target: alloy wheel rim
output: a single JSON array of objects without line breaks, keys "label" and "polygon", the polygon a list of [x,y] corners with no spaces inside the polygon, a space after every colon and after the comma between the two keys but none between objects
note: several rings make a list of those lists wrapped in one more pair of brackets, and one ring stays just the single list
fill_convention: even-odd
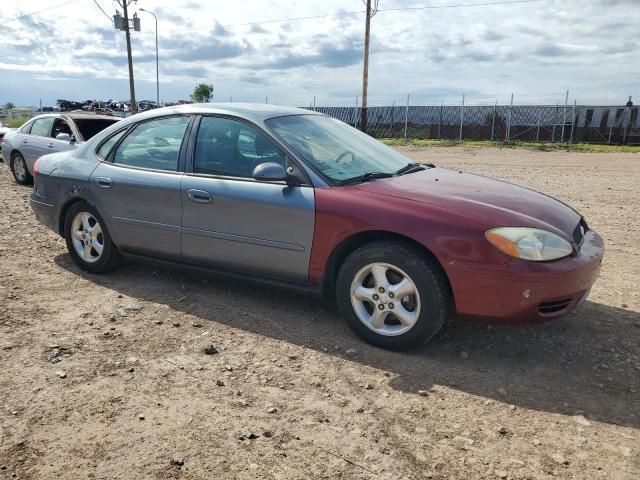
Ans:
[{"label": "alloy wheel rim", "polygon": [[17,178],[21,181],[25,179],[26,175],[26,169],[24,161],[22,157],[18,156],[17,155],[14,159],[14,172]]},{"label": "alloy wheel rim", "polygon": [[93,214],[86,212],[79,212],[74,218],[71,225],[71,238],[74,249],[80,258],[87,263],[93,263],[97,261],[101,258],[104,248],[104,235],[100,224]]},{"label": "alloy wheel rim", "polygon": [[359,270],[354,277],[351,286],[351,302],[358,319],[368,328],[378,334],[385,336],[394,336],[401,335],[409,331],[416,323],[419,317],[421,308],[420,295],[414,281],[402,270],[392,264],[376,262],[368,265]]}]

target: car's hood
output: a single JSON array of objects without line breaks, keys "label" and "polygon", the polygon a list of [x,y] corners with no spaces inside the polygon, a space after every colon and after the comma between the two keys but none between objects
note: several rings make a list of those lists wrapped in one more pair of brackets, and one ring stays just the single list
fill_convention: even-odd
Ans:
[{"label": "car's hood", "polygon": [[527,226],[562,232],[570,239],[581,218],[577,212],[567,205],[547,195],[522,187],[505,182],[473,174],[459,172],[441,168],[432,168],[423,171],[387,179],[383,179],[361,184],[357,188],[372,193],[405,199],[436,206],[466,216],[480,224],[484,228],[491,228],[501,226]]}]

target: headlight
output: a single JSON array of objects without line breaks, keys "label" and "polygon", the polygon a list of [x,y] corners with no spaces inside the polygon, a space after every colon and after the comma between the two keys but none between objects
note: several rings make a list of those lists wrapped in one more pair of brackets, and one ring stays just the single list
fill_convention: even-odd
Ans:
[{"label": "headlight", "polygon": [[501,251],[511,256],[521,259],[531,261],[547,261],[559,259],[567,256],[572,253],[573,249],[569,242],[557,235],[548,231],[534,228],[520,227],[501,227],[487,231],[485,235],[488,241]]}]

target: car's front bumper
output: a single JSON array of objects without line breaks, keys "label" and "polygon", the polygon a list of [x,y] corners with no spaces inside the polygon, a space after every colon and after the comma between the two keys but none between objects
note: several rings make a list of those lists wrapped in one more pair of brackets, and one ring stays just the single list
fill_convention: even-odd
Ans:
[{"label": "car's front bumper", "polygon": [[516,260],[504,265],[491,265],[468,262],[453,262],[449,264],[447,270],[454,294],[457,312],[460,316],[490,319],[500,322],[535,322],[557,317],[570,312],[585,299],[598,276],[604,252],[604,243],[597,233],[590,231],[585,234],[579,253],[557,261],[539,263]]}]

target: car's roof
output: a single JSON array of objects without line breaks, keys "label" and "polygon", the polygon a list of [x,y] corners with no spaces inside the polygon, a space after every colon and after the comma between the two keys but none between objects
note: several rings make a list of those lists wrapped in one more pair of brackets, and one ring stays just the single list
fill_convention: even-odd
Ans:
[{"label": "car's roof", "polygon": [[276,105],[252,103],[194,103],[154,109],[134,116],[135,118],[152,117],[174,113],[211,113],[232,115],[255,121],[263,121],[271,118],[284,116],[310,114],[322,115],[312,111],[299,108],[280,106]]},{"label": "car's roof", "polygon": [[57,118],[65,116],[74,120],[92,120],[96,119],[109,120],[113,120],[117,121],[122,119],[121,117],[117,117],[110,115],[102,115],[89,112],[54,112],[50,113],[44,113],[32,118],[33,119],[49,117],[53,117]]},{"label": "car's roof", "polygon": [[97,119],[108,120],[112,120],[116,121],[121,119],[121,118],[108,115],[103,115],[86,112],[80,113],[75,113],[63,113],[60,115],[65,115],[69,117],[74,120],[88,120]]}]

